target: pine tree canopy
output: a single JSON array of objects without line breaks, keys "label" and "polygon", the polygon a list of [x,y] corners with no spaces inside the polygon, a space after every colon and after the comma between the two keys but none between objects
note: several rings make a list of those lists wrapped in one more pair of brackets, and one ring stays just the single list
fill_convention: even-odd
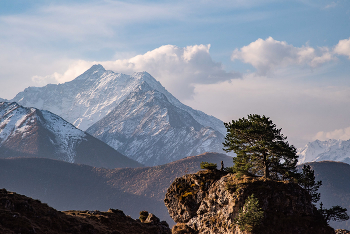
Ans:
[{"label": "pine tree canopy", "polygon": [[315,177],[314,170],[313,171],[310,165],[303,165],[302,171],[300,175],[298,180],[298,184],[307,191],[310,195],[313,203],[317,203],[320,199],[320,193],[317,192],[319,188],[322,184],[322,181],[315,181]]},{"label": "pine tree canopy", "polygon": [[227,152],[233,151],[237,155],[234,159],[234,165],[233,170],[236,172],[246,172],[272,179],[281,180],[292,179],[297,175],[296,166],[298,155],[297,157],[295,147],[289,144],[286,137],[281,134],[281,129],[277,129],[275,124],[267,117],[255,114],[253,115],[248,115],[248,118],[242,118],[238,120],[234,120],[230,123],[225,123],[225,127],[227,128],[227,134],[225,138],[224,149]]}]

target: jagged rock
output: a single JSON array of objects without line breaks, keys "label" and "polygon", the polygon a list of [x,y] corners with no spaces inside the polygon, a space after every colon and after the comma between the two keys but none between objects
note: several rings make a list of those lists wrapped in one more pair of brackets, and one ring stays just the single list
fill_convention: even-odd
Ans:
[{"label": "jagged rock", "polygon": [[23,234],[30,233],[44,234],[48,233],[57,234],[83,234],[90,233],[97,234],[101,233],[106,234],[170,234],[171,230],[165,221],[160,222],[156,216],[151,215],[149,223],[144,223],[138,222],[130,217],[125,215],[123,211],[115,209],[110,209],[106,212],[98,211],[88,211],[90,210],[81,211],[73,210],[61,212],[56,210],[41,202],[13,192],[9,192],[5,189],[0,189],[0,233],[12,234],[23,233]]},{"label": "jagged rock", "polygon": [[[173,233],[206,233],[210,234],[225,233],[245,234],[249,233],[270,234],[278,233],[289,234],[302,234],[306,233],[325,234],[334,234],[334,230],[326,224],[311,201],[309,194],[295,183],[280,182],[263,179],[259,177],[245,176],[238,178],[234,174],[230,174],[220,171],[209,171],[207,170],[177,178],[169,188],[165,197],[165,203],[171,216],[177,224],[173,228]],[[255,228],[252,232],[244,232],[240,230],[235,220],[238,214],[240,209],[251,194],[258,198],[260,207],[264,210],[264,217],[260,225]]]},{"label": "jagged rock", "polygon": [[343,229],[336,229],[335,232],[335,234],[350,234],[350,231]]}]

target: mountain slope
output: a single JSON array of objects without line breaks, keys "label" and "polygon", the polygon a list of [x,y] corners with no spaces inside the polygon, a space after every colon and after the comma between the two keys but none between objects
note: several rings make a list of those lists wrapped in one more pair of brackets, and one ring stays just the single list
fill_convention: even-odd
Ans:
[{"label": "mountain slope", "polygon": [[143,82],[145,82],[154,89],[164,94],[172,104],[186,111],[201,124],[205,126],[209,126],[225,135],[226,131],[221,121],[212,116],[209,116],[200,111],[194,110],[180,102],[172,95],[157,81],[152,76],[146,72],[135,73],[132,75],[127,75],[111,71],[107,71],[100,65],[95,65],[72,81],[57,85],[51,84],[41,87],[30,87],[19,93],[11,100],[25,106],[48,110],[60,116],[80,129],[85,130],[93,124],[105,116],[120,103],[137,87]]},{"label": "mountain slope", "polygon": [[[348,209],[347,213],[350,214],[350,165],[346,163],[330,161],[322,161],[320,162],[311,162],[306,164],[310,165],[315,172],[316,181],[322,180],[322,185],[319,190],[321,194],[321,201],[326,209],[333,207],[331,206],[339,205]],[[350,230],[350,220],[344,222],[337,222],[331,221],[330,223],[331,227],[342,228]],[[298,165],[299,169],[301,169],[303,165]]]},{"label": "mountain slope", "polygon": [[224,137],[220,132],[216,131],[209,127],[204,127],[199,123],[187,112],[172,104],[164,94],[154,89],[144,82],[135,91],[131,93],[113,110],[105,117],[96,123],[87,130],[88,133],[105,142],[125,155],[139,162],[150,166],[163,164],[183,158],[185,156],[196,155],[209,151],[222,152],[222,144]]},{"label": "mountain slope", "polygon": [[[220,166],[220,162],[224,161],[225,167],[231,167],[233,163],[231,157],[221,154],[206,153],[202,155],[187,157],[177,161],[160,166],[137,168],[119,168],[115,169],[95,168],[89,166],[66,163],[61,161],[39,158],[28,158],[0,159],[0,187],[38,199],[59,210],[69,210],[73,209],[84,210],[106,210],[110,208],[122,209],[126,213],[137,219],[140,210],[146,210],[153,213],[170,224],[173,222],[168,213],[163,201],[168,188],[175,179],[186,174],[197,172],[200,168],[200,162],[204,161],[216,163]],[[320,189],[321,195],[321,200],[326,208],[336,205],[340,205],[350,210],[350,165],[338,162],[314,162],[309,164],[315,170],[316,180],[322,180],[323,184]],[[335,228],[343,228],[350,229],[350,221],[345,222],[332,222],[331,226]]]},{"label": "mountain slope", "polygon": [[112,168],[119,167],[137,167],[142,165],[126,157],[104,143],[88,134],[76,128],[72,125],[58,116],[48,111],[40,110],[33,108],[26,108],[21,106],[16,103],[0,102],[0,158],[19,157],[42,157],[61,160],[72,163],[81,163],[95,166]]},{"label": "mountain slope", "polygon": [[220,165],[220,161],[224,161],[225,166],[232,166],[232,158],[221,154],[205,154],[197,156],[189,157],[165,165],[153,167],[109,169],[103,168],[94,168],[89,166],[73,164],[60,161],[42,158],[26,158],[0,159],[0,188],[4,188],[42,201],[59,210],[106,210],[110,208],[120,209],[138,219],[140,210],[146,210],[156,215],[162,220],[173,223],[168,213],[163,201],[166,191],[174,179],[187,173],[192,173],[198,171],[200,166],[200,162],[205,161],[217,163]]},{"label": "mountain slope", "polygon": [[226,130],[222,121],[184,105],[168,92],[162,85],[146,72],[135,73],[131,76],[107,71],[100,65],[95,65],[72,81],[57,85],[48,85],[42,88],[30,87],[17,95],[13,100],[25,106],[32,106],[50,111],[60,116],[82,129],[101,140],[128,157],[148,165],[158,165],[179,159],[186,156],[195,155],[206,152],[222,152],[222,144]]},{"label": "mountain slope", "polygon": [[323,161],[328,160],[333,161],[350,162],[350,140],[345,141],[341,140],[329,139],[331,140],[323,141],[317,140],[313,142],[309,142],[307,145],[302,148],[298,149],[299,160],[298,164],[303,163],[317,161]]}]

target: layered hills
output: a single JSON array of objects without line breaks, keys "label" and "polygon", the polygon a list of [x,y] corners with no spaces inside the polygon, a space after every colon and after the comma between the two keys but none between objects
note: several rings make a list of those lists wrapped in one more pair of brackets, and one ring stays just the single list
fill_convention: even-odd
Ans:
[{"label": "layered hills", "polygon": [[81,129],[85,130],[93,136],[103,141],[124,155],[137,161],[150,166],[167,163],[188,156],[208,152],[222,152],[222,144],[226,130],[223,124],[220,120],[184,105],[171,94],[147,72],[142,72],[129,75],[107,71],[100,65],[95,65],[74,80],[61,84],[52,84],[42,87],[30,87],[19,93],[11,101],[24,106],[47,110],[61,117]]},{"label": "layered hills", "polygon": [[[315,172],[316,181],[320,180],[322,181],[322,185],[319,190],[321,194],[321,198],[320,202],[322,202],[325,208],[331,208],[332,206],[339,205],[347,209],[349,215],[350,209],[350,165],[346,163],[330,161],[322,161],[320,162],[315,162],[307,163]],[[331,226],[334,227],[350,230],[350,220],[343,222],[330,222]]]},{"label": "layered hills", "polygon": [[[0,187],[38,199],[59,210],[108,210],[109,208],[120,209],[134,218],[138,218],[140,210],[146,210],[156,215],[170,224],[174,224],[164,204],[164,198],[167,190],[175,179],[187,174],[196,173],[200,168],[200,163],[204,161],[216,163],[224,162],[225,167],[233,166],[232,157],[215,153],[207,153],[201,155],[188,157],[174,162],[159,166],[138,168],[120,168],[116,169],[96,168],[84,165],[78,165],[50,159],[28,158],[0,159]],[[339,205],[350,210],[350,191],[348,191],[350,187],[350,165],[337,162],[314,162],[309,165],[315,170],[316,180],[322,180],[323,184],[320,189],[322,201],[326,209],[335,205]],[[331,222],[331,227],[350,229],[349,221],[345,222]]]},{"label": "layered hills", "polygon": [[121,154],[103,142],[80,130],[60,117],[48,111],[23,107],[16,103],[0,102],[0,158],[21,157],[40,157],[60,160],[72,163],[80,163],[98,167],[116,168],[117,167],[139,167],[143,165]]},{"label": "layered hills", "polygon": [[232,158],[221,154],[208,154],[188,157],[181,160],[164,165],[152,167],[136,168],[124,168],[116,169],[96,168],[84,165],[73,164],[55,160],[36,158],[24,158],[0,159],[0,188],[4,188],[42,201],[59,210],[107,210],[110,208],[120,209],[137,219],[141,210],[146,210],[156,215],[170,224],[173,223],[164,205],[163,200],[167,189],[176,177],[189,173],[193,173],[199,170],[201,161],[207,161],[217,163],[224,161],[225,166],[232,166]]}]

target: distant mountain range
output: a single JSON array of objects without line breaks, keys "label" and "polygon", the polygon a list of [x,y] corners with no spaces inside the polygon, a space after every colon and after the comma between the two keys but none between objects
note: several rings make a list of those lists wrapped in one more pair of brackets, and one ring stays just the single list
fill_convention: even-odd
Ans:
[{"label": "distant mountain range", "polygon": [[0,158],[21,157],[40,157],[60,160],[72,163],[80,163],[93,166],[100,167],[114,168],[119,167],[140,167],[142,165],[135,161],[128,158],[101,141],[78,129],[60,117],[48,111],[23,107],[16,103],[0,102]]},{"label": "distant mountain range", "polygon": [[309,143],[302,148],[298,149],[299,160],[299,164],[308,162],[321,161],[329,160],[332,161],[338,161],[343,162],[350,163],[350,140],[345,141],[341,140],[329,139],[331,140],[323,141],[317,140]]},{"label": "distant mountain range", "polygon": [[[201,155],[188,157],[171,163],[159,166],[139,168],[124,168],[114,169],[96,168],[84,165],[73,164],[55,160],[40,158],[26,158],[0,159],[0,187],[40,200],[59,210],[107,210],[111,208],[123,210],[127,214],[137,218],[141,210],[146,210],[153,213],[170,224],[174,224],[169,215],[163,201],[167,189],[176,178],[185,174],[197,172],[200,168],[200,162],[204,161],[217,163],[220,168],[220,162],[224,161],[225,167],[233,165],[232,158],[224,155],[207,153]],[[323,184],[320,189],[321,195],[321,200],[326,208],[336,205],[340,205],[350,210],[350,164],[326,161],[309,163],[315,171],[316,180],[322,180]],[[350,229],[350,221],[345,222],[332,222],[331,227]]]},{"label": "distant mountain range", "polygon": [[19,93],[11,101],[27,107],[33,107],[49,111],[59,116],[81,129],[85,130],[93,136],[103,141],[126,156],[146,165],[157,165],[174,161],[186,156],[195,155],[206,152],[222,152],[222,144],[226,130],[222,121],[212,116],[207,115],[200,111],[195,110],[181,103],[147,72],[142,72],[128,75],[107,71],[100,65],[95,65],[74,80],[61,84],[50,84],[43,87],[30,87]]},{"label": "distant mountain range", "polygon": [[217,163],[219,168],[222,160],[226,166],[233,166],[232,158],[222,154],[207,153],[201,155],[188,157],[168,164],[153,167],[109,169],[101,168],[96,168],[84,165],[78,165],[55,160],[42,158],[24,158],[0,159],[0,188],[4,188],[42,201],[59,210],[107,210],[111,208],[124,210],[125,214],[130,215],[134,218],[138,218],[140,210],[146,210],[158,216],[161,220],[165,220],[171,224],[173,222],[168,213],[163,201],[167,189],[177,176],[179,177],[185,174],[197,172],[200,168],[200,162],[205,161]]}]

